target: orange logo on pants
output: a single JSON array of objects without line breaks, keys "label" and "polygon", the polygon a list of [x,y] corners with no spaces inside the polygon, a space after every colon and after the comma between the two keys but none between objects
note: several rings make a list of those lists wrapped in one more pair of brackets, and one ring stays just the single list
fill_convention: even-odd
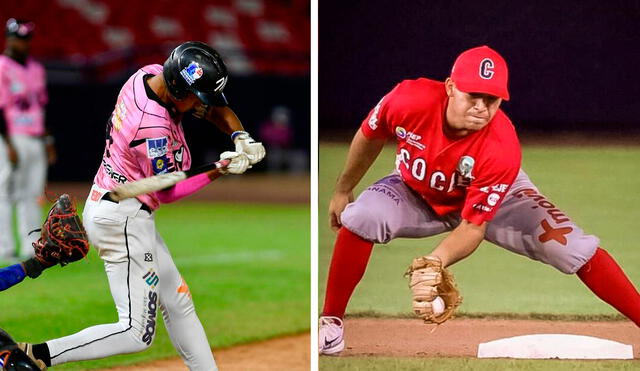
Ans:
[{"label": "orange logo on pants", "polygon": [[541,225],[544,231],[538,238],[540,242],[544,243],[552,240],[556,241],[566,247],[567,241],[566,234],[572,232],[573,228],[571,227],[553,228],[546,219],[541,222]]},{"label": "orange logo on pants", "polygon": [[191,294],[188,285],[187,285],[185,280],[181,277],[181,285],[177,288],[177,292],[187,294],[191,299]]}]

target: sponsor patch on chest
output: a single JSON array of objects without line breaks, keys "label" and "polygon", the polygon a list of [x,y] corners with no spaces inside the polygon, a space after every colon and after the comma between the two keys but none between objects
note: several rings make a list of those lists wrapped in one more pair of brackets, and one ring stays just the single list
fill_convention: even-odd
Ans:
[{"label": "sponsor patch on chest", "polygon": [[164,156],[168,153],[168,137],[161,137],[159,138],[152,138],[146,139],[147,153],[148,158],[152,159]]},{"label": "sponsor patch on chest", "polygon": [[406,143],[419,149],[419,150],[423,150],[427,147],[423,143],[419,142],[422,140],[422,135],[417,134],[413,132],[407,130],[400,126],[395,129],[396,136],[398,139],[398,141],[406,141]]}]

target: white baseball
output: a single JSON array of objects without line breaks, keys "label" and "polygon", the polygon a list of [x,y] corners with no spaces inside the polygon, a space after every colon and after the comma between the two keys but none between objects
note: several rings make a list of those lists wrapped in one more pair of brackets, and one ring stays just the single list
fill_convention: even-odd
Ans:
[{"label": "white baseball", "polygon": [[431,302],[433,313],[437,316],[443,313],[445,309],[445,304],[443,299],[439,296],[438,296]]}]

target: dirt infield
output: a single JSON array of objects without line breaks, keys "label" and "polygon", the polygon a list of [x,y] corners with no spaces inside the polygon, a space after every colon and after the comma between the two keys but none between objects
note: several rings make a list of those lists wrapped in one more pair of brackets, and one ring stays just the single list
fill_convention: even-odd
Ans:
[{"label": "dirt infield", "polygon": [[567,334],[592,336],[633,345],[635,359],[640,358],[640,330],[631,321],[609,322],[569,321],[480,319],[453,319],[439,326],[422,324],[418,319],[396,319],[354,318],[346,320],[345,333],[346,347],[341,356],[446,357],[476,357],[478,345],[481,343],[507,337],[535,334]]},{"label": "dirt infield", "polygon": [[[213,350],[219,369],[227,371],[235,371],[254,370],[258,371],[285,370],[310,370],[310,335],[308,333],[290,336],[218,350]],[[104,369],[111,371],[140,371],[163,370],[187,370],[181,359],[175,358],[151,362],[133,366]]]}]

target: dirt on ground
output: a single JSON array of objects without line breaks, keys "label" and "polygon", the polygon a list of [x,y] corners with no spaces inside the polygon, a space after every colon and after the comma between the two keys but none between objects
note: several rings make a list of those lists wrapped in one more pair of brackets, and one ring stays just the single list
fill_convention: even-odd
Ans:
[{"label": "dirt on ground", "polygon": [[507,337],[537,334],[560,334],[583,335],[596,337],[632,345],[635,359],[640,358],[640,330],[630,321],[593,322],[589,321],[508,320],[504,319],[453,319],[439,326],[422,324],[421,320],[411,319],[354,318],[346,320],[345,333],[346,347],[340,356],[379,356],[402,357],[477,357],[478,344]]},{"label": "dirt on ground", "polygon": [[[243,371],[247,370],[264,371],[288,370],[299,371],[310,369],[310,335],[308,333],[284,337],[224,349],[214,350],[214,354],[219,369],[225,371]],[[105,369],[111,371],[125,371],[188,370],[181,359],[177,357],[170,359],[157,361],[124,367]]]}]

